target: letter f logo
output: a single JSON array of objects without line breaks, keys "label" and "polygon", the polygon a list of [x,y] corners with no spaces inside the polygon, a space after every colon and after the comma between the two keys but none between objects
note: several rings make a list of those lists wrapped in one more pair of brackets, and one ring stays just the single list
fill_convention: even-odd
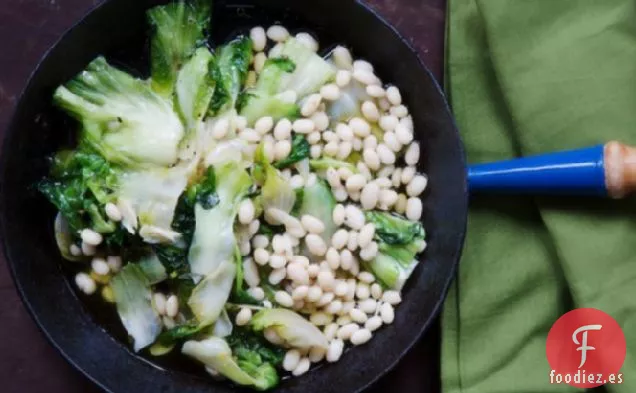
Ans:
[{"label": "letter f logo", "polygon": [[[576,350],[581,352],[581,362],[578,368],[580,369],[585,364],[587,351],[595,350],[596,348],[587,345],[588,331],[593,330],[601,330],[602,325],[586,325],[582,326],[575,330],[572,336],[572,339],[575,344],[580,345]],[[581,342],[577,339],[577,335],[582,332],[582,337]]]}]

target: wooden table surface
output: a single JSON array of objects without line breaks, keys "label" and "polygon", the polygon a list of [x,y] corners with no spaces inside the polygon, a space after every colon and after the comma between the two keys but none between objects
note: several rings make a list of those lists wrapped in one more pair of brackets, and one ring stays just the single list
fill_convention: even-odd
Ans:
[{"label": "wooden table surface", "polygon": [[[18,296],[4,260],[0,257],[0,375],[1,391],[5,393],[91,393],[99,390],[69,365],[46,340],[27,313]],[[38,60],[66,29],[100,1],[96,0],[3,0],[0,9],[0,36],[2,40],[0,54],[0,133],[4,132],[7,127],[14,105],[28,77]],[[442,76],[445,9],[446,0],[367,0],[406,37],[411,40],[423,59],[439,80]],[[390,391],[405,393],[439,392],[439,330],[437,324],[402,361],[397,368],[384,378],[372,389],[372,393]]]}]

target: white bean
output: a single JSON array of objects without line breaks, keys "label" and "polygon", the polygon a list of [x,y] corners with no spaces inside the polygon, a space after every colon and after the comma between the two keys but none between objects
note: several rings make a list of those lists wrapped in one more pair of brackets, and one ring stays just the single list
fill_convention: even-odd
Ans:
[{"label": "white bean", "polygon": [[75,277],[75,282],[78,288],[83,292],[88,295],[92,294],[96,291],[97,287],[95,282],[88,274],[84,273],[78,273]]},{"label": "white bean", "polygon": [[372,338],[372,334],[371,331],[365,328],[366,329],[361,329],[353,333],[350,340],[353,345],[361,345],[366,343]]},{"label": "white bean", "polygon": [[340,89],[337,85],[332,83],[333,84],[328,84],[321,87],[320,92],[320,96],[321,94],[322,98],[328,101],[335,101],[339,99],[341,94]]},{"label": "white bean", "polygon": [[279,140],[274,146],[274,157],[276,161],[280,161],[286,158],[287,158],[290,153],[292,148],[291,143],[289,140]]},{"label": "white bean", "polygon": [[87,228],[81,231],[80,234],[82,241],[88,245],[95,246],[99,245],[103,240],[103,238],[101,234],[97,232]]},{"label": "white bean", "polygon": [[[316,285],[314,285],[309,288],[308,293],[306,297],[307,300],[311,302],[317,302],[321,297],[323,293],[321,288]],[[317,265],[313,265],[311,266],[316,266],[317,268]]]},{"label": "white bean", "polygon": [[335,232],[333,236],[332,235],[331,243],[334,248],[338,250],[342,249],[346,244],[348,240],[349,233],[344,229],[340,229]]},{"label": "white bean", "polygon": [[275,294],[275,300],[279,305],[284,307],[291,308],[293,305],[293,300],[289,294],[285,291],[277,291]]},{"label": "white bean", "polygon": [[377,154],[381,163],[388,165],[391,165],[395,163],[396,159],[395,153],[385,144],[384,143],[380,143],[377,148]]},{"label": "white bean", "polygon": [[337,74],[336,75],[336,84],[340,87],[342,88],[348,86],[351,81],[352,76],[350,71],[346,70],[338,70]]},{"label": "white bean", "polygon": [[256,52],[260,52],[264,50],[266,45],[266,41],[267,39],[265,31],[262,27],[258,26],[250,29],[250,36],[252,43],[252,49]]},{"label": "white bean", "polygon": [[394,309],[392,305],[388,303],[383,303],[381,307],[380,308],[380,317],[381,317],[384,324],[391,324],[394,320],[395,316],[394,311]]},{"label": "white bean", "polygon": [[380,188],[376,183],[372,182],[365,185],[361,192],[360,199],[361,206],[366,210],[370,210],[375,208],[377,204]]},{"label": "white bean", "polygon": [[412,197],[408,199],[405,212],[408,219],[412,221],[419,221],[422,215],[423,208],[421,199],[417,197]]},{"label": "white bean", "polygon": [[322,271],[318,274],[317,281],[318,283],[323,290],[324,291],[331,291],[333,288],[335,283],[335,279],[334,275],[332,271]]},{"label": "white bean", "polygon": [[402,98],[400,92],[398,88],[394,86],[391,86],[386,89],[387,97],[387,98],[392,105],[401,105],[402,101]]},{"label": "white bean", "polygon": [[370,135],[363,139],[363,146],[365,150],[368,149],[375,150],[377,147],[378,143],[377,139],[374,135]]},{"label": "white bean", "polygon": [[104,276],[108,274],[110,270],[110,269],[108,265],[104,259],[99,257],[96,257],[92,259],[91,265],[92,269],[96,274]]},{"label": "white bean", "polygon": [[298,365],[300,361],[301,355],[300,356],[300,351],[296,349],[292,349],[287,351],[283,360],[283,369],[290,372],[294,370]]},{"label": "white bean", "polygon": [[371,129],[370,125],[363,119],[358,117],[355,117],[349,120],[349,125],[352,129],[355,135],[361,138],[364,138],[370,135]]},{"label": "white bean", "polygon": [[399,292],[394,290],[388,290],[383,294],[382,299],[383,301],[392,305],[396,305],[400,303],[402,299],[401,300],[401,296]]},{"label": "white bean", "polygon": [[299,120],[295,120],[292,126],[293,130],[298,133],[303,134],[308,134],[314,131],[315,130],[315,126],[314,122],[310,119],[297,119]]},{"label": "white bean", "polygon": [[347,205],[345,209],[346,214],[345,217],[345,224],[351,228],[356,230],[360,230],[364,226],[365,222],[365,217],[363,212],[358,208],[354,205]]},{"label": "white bean", "polygon": [[310,149],[310,153],[311,157],[312,158],[316,159],[320,157],[322,153],[322,146],[320,145],[312,145]]},{"label": "white bean", "polygon": [[334,208],[333,212],[332,213],[332,219],[335,225],[339,226],[343,224],[345,219],[345,209],[343,205],[341,204],[337,204]]},{"label": "white bean", "polygon": [[80,247],[75,244],[71,244],[70,248],[69,246],[69,251],[71,255],[78,257],[83,255],[81,247]]},{"label": "white bean", "polygon": [[426,188],[428,183],[428,178],[423,175],[416,175],[409,183],[406,188],[406,192],[409,197],[415,197],[421,195]]},{"label": "white bean", "polygon": [[381,327],[383,323],[381,317],[377,316],[371,316],[373,317],[369,318],[365,324],[365,329],[370,330],[368,331],[373,332],[375,331]]},{"label": "white bean", "polygon": [[240,138],[248,142],[255,143],[260,142],[261,138],[261,135],[257,133],[254,129],[248,128],[245,129],[239,133],[239,138]]},{"label": "white bean", "polygon": [[105,205],[105,212],[109,219],[115,222],[118,222],[122,220],[122,215],[118,207],[113,203],[110,202]]},{"label": "white bean", "polygon": [[352,76],[356,80],[361,83],[365,85],[378,85],[381,83],[377,76],[372,72],[362,69],[354,69]]},{"label": "white bean", "polygon": [[343,202],[347,200],[348,196],[348,194],[345,188],[341,187],[333,190],[332,189],[334,198],[339,202]]},{"label": "white bean", "polygon": [[340,255],[337,250],[333,247],[330,247],[327,251],[325,257],[325,258],[331,269],[335,271],[336,270],[340,267]]},{"label": "white bean", "polygon": [[380,118],[379,110],[378,109],[376,105],[371,101],[365,101],[361,106],[361,111],[365,118],[370,121],[375,122],[377,122]]},{"label": "white bean", "polygon": [[297,41],[314,52],[317,52],[319,48],[319,44],[318,43],[314,38],[314,37],[307,33],[301,32],[296,35],[295,38]]},{"label": "white bean", "polygon": [[407,165],[415,166],[418,162],[420,157],[420,147],[418,143],[414,142],[410,144],[405,153],[404,159]]},{"label": "white bean", "polygon": [[260,282],[260,278],[257,265],[252,258],[245,258],[243,261],[244,278],[249,287],[257,287]]},{"label": "white bean", "polygon": [[256,248],[254,252],[254,258],[255,262],[262,266],[266,265],[269,261],[270,255],[268,251],[266,249],[262,248]]},{"label": "white bean", "polygon": [[349,177],[346,182],[346,187],[349,193],[359,191],[366,185],[366,179],[363,175],[359,174],[356,174]]},{"label": "white bean", "polygon": [[386,144],[393,152],[397,153],[402,149],[402,145],[398,140],[394,132],[390,131],[386,131],[383,138],[384,144]]},{"label": "white bean", "polygon": [[275,269],[270,273],[268,277],[268,281],[273,285],[278,285],[286,276],[286,270],[285,268],[281,268],[279,269]]},{"label": "white bean", "polygon": [[323,96],[322,98],[321,94],[310,94],[307,98],[302,106],[301,110],[301,114],[306,117],[308,117],[312,115],[316,112],[322,101]]},{"label": "white bean", "polygon": [[285,118],[278,121],[274,128],[273,135],[276,140],[283,140],[291,138],[292,125],[291,121]]},{"label": "white bean", "polygon": [[358,69],[360,70],[364,70],[370,72],[374,72],[374,68],[370,62],[360,59],[357,60],[353,62],[353,66],[354,70]]},{"label": "white bean", "polygon": [[254,126],[254,130],[260,134],[260,135],[264,135],[269,132],[271,131],[274,126],[274,122],[272,117],[268,116],[264,116],[266,117],[262,117],[257,120]]},{"label": "white bean", "polygon": [[305,357],[301,359],[296,368],[292,371],[292,375],[297,377],[298,376],[305,374],[309,369],[311,364],[309,359]]},{"label": "white bean", "polygon": [[339,300],[334,300],[334,301],[330,303],[327,305],[325,310],[329,313],[334,315],[339,313],[342,309],[342,302]]},{"label": "white bean", "polygon": [[348,249],[343,249],[340,254],[340,258],[341,268],[344,270],[350,270],[353,264],[354,259],[352,252]]},{"label": "white bean", "polygon": [[353,173],[349,168],[345,167],[342,167],[338,169],[338,173],[341,179],[345,180],[346,181],[349,177],[353,175]]},{"label": "white bean", "polygon": [[349,315],[353,321],[357,323],[364,324],[367,320],[368,318],[365,312],[357,308],[353,308],[349,313]]},{"label": "white bean", "polygon": [[254,70],[257,74],[261,73],[263,69],[267,59],[267,55],[263,52],[259,52],[254,56],[253,60],[253,64]]},{"label": "white bean", "polygon": [[310,234],[305,237],[305,242],[309,250],[312,254],[318,256],[324,256],[327,250],[327,246],[324,241],[321,237],[315,234]]},{"label": "white bean", "polygon": [[361,249],[360,252],[360,256],[363,260],[367,261],[371,261],[372,260],[377,256],[378,250],[378,246],[376,242],[372,241],[367,247]]},{"label": "white bean", "polygon": [[295,300],[302,300],[306,298],[309,292],[309,287],[306,285],[302,285],[297,287],[292,291],[292,299]]},{"label": "white bean", "polygon": [[331,341],[326,356],[326,360],[330,363],[334,363],[338,361],[341,357],[343,353],[344,347],[344,342],[340,339],[336,339]]},{"label": "white bean", "polygon": [[395,106],[390,109],[390,114],[399,118],[403,118],[407,116],[408,116],[408,109],[403,105],[397,105],[399,106]]},{"label": "white bean", "polygon": [[407,166],[402,169],[401,173],[400,180],[402,184],[409,184],[414,177],[416,173],[416,171],[415,167],[411,166]]},{"label": "white bean", "polygon": [[152,299],[152,303],[155,309],[159,315],[165,315],[166,313],[166,302],[167,300],[164,294],[158,292],[154,294]]},{"label": "white bean", "polygon": [[[357,137],[355,137],[352,142],[353,150],[356,151],[361,151],[363,147],[363,144],[361,139]],[[358,161],[358,164],[362,162]]]},{"label": "white bean", "polygon": [[319,234],[325,231],[325,226],[323,222],[319,219],[313,216],[309,215],[303,215],[301,218],[301,222],[303,226],[308,233]]},{"label": "white bean", "polygon": [[345,141],[349,142],[353,141],[354,137],[354,133],[351,127],[346,124],[342,123],[338,123],[336,126],[335,132],[337,137],[342,140]]},{"label": "white bean", "polygon": [[338,68],[348,70],[352,69],[353,60],[350,51],[346,48],[342,46],[337,46],[333,51],[333,56],[334,62]]},{"label": "white bean", "polygon": [[354,230],[352,230],[349,234],[349,238],[347,244],[347,249],[353,252],[354,251],[358,248],[358,242],[357,238],[358,232]]},{"label": "white bean", "polygon": [[351,153],[353,148],[351,143],[350,142],[342,141],[338,147],[338,150],[336,155],[337,159],[341,160],[343,161],[347,159]]},{"label": "white bean", "polygon": [[240,224],[246,225],[250,224],[254,220],[255,212],[255,208],[251,200],[252,199],[247,198],[240,203],[239,208],[238,216]]},{"label": "white bean", "polygon": [[289,37],[290,35],[287,29],[284,27],[280,25],[271,25],[273,26],[269,27],[266,34],[269,39],[276,42],[282,42],[286,41]]},{"label": "white bean", "polygon": [[336,295],[332,292],[325,292],[321,297],[315,304],[319,307],[323,307],[329,304],[334,300],[335,296]]},{"label": "white bean", "polygon": [[359,247],[364,248],[368,246],[373,239],[375,232],[375,225],[372,223],[368,223],[361,229],[357,237]]},{"label": "white bean", "polygon": [[349,340],[354,333],[360,329],[359,325],[354,323],[350,323],[343,326],[339,329],[337,333],[337,337],[342,340]]},{"label": "white bean", "polygon": [[167,298],[166,303],[166,315],[171,318],[175,318],[177,316],[179,309],[179,304],[177,296],[173,295],[172,295]]},{"label": "white bean", "polygon": [[259,287],[254,287],[256,288],[250,288],[247,290],[249,295],[253,298],[258,301],[262,301],[265,297],[265,294],[263,289]]},{"label": "white bean", "polygon": [[348,285],[345,281],[341,281],[339,280],[336,285],[334,291],[335,294],[340,297],[345,296],[348,290]]},{"label": "white bean", "polygon": [[381,98],[385,96],[385,91],[381,86],[377,85],[369,85],[366,87],[366,91],[369,96],[376,98]]},{"label": "white bean", "polygon": [[323,331],[323,333],[327,339],[327,340],[331,341],[335,338],[337,331],[339,327],[337,323],[331,323],[325,327]]},{"label": "white bean", "polygon": [[287,262],[286,257],[282,255],[271,255],[269,260],[269,264],[272,269],[280,269],[285,267]]},{"label": "white bean", "polygon": [[412,132],[413,132],[414,128],[413,120],[411,116],[407,116],[407,117],[401,119],[400,122],[403,125],[407,128]]},{"label": "white bean", "polygon": [[239,312],[237,314],[235,320],[237,326],[243,326],[247,325],[250,321],[252,317],[252,310],[249,308],[241,308]]},{"label": "white bean", "polygon": [[380,191],[379,197],[379,201],[381,205],[390,207],[394,205],[397,201],[398,200],[398,196],[397,192],[391,189],[384,189]]},{"label": "white bean", "polygon": [[361,310],[367,314],[371,314],[375,313],[377,306],[377,302],[376,300],[371,298],[367,298],[367,299],[360,301],[358,306]]},{"label": "white bean", "polygon": [[316,129],[320,131],[325,131],[329,127],[329,123],[330,121],[328,116],[324,111],[320,111],[315,113],[311,116],[311,119],[314,123]]},{"label": "white bean", "polygon": [[332,157],[336,156],[338,154],[339,148],[339,143],[336,141],[332,141],[328,143],[327,143],[324,148],[323,150],[325,155]]},{"label": "white bean", "polygon": [[380,158],[377,152],[374,150],[370,148],[365,148],[363,151],[363,158],[365,163],[368,167],[371,170],[377,171],[380,167]]},{"label": "white bean", "polygon": [[373,283],[370,288],[370,292],[373,299],[378,300],[383,296],[383,291],[381,286],[377,283]]}]

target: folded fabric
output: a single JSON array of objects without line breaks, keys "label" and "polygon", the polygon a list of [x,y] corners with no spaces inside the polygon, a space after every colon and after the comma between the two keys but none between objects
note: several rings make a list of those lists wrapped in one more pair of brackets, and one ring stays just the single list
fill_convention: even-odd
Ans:
[{"label": "folded fabric", "polygon": [[[592,307],[605,311],[618,321],[627,339],[627,357],[621,371],[625,374],[623,385],[605,385],[605,392],[636,393],[636,204],[633,200],[617,201],[587,198],[472,197],[466,244],[457,279],[450,291],[442,317],[442,384],[444,393],[581,392],[569,385],[551,385],[545,345],[549,328],[562,315],[573,308]],[[470,161],[474,163],[593,145],[613,139],[636,145],[636,2],[632,0],[449,0],[447,41],[446,88]]]}]

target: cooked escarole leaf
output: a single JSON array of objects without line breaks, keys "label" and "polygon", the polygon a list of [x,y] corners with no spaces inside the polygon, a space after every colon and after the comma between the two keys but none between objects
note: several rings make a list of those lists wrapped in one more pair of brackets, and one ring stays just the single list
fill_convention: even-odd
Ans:
[{"label": "cooked escarole leaf", "polygon": [[290,38],[285,42],[280,56],[288,59],[296,65],[293,71],[282,75],[280,81],[277,86],[277,92],[280,93],[289,90],[296,92],[299,99],[317,91],[325,84],[336,77],[336,68],[330,64],[310,49],[298,41],[294,38]]},{"label": "cooked escarole leaf", "polygon": [[192,357],[205,364],[207,369],[212,372],[217,372],[241,386],[251,386],[258,390],[266,390],[277,385],[279,380],[276,370],[270,363],[262,361],[262,358],[255,356],[251,353],[247,353],[234,357],[232,351],[232,349],[224,339],[216,337],[210,337],[200,341],[188,341],[183,345],[182,352],[187,355]]},{"label": "cooked escarole leaf", "polygon": [[104,210],[104,204],[115,200],[121,173],[99,155],[89,149],[73,151],[60,151],[53,159],[49,177],[39,182],[38,189],[48,200],[56,206],[59,212],[64,219],[64,224],[69,227],[67,231],[62,231],[62,227],[55,233],[76,233],[85,228],[90,228],[105,235],[116,232],[117,225],[108,219]]},{"label": "cooked escarole leaf", "polygon": [[324,171],[331,167],[335,169],[346,168],[355,173],[359,172],[356,166],[346,161],[343,161],[332,158],[327,157],[323,157],[318,159],[311,159],[309,162],[311,168],[317,171]]},{"label": "cooked escarole leaf", "polygon": [[250,322],[250,326],[256,331],[262,331],[267,328],[271,328],[285,341],[286,345],[296,348],[307,349],[314,347],[319,347],[327,349],[328,345],[327,339],[319,329],[304,318],[293,311],[281,308],[274,309],[264,309],[255,314]]},{"label": "cooked escarole leaf", "polygon": [[294,134],[292,141],[292,148],[290,154],[284,159],[273,164],[276,168],[281,169],[286,168],[292,165],[309,157],[310,155],[310,144],[303,135],[299,134]]},{"label": "cooked escarole leaf", "polygon": [[300,116],[300,108],[293,102],[288,102],[277,94],[281,92],[282,77],[286,74],[294,72],[296,66],[294,62],[287,58],[271,58],[266,61],[255,87],[244,92],[241,97],[238,107],[240,114],[245,117],[250,125],[255,123],[258,119],[264,116],[270,116],[276,121],[282,118],[294,119]]},{"label": "cooked escarole leaf", "polygon": [[54,95],[54,102],[80,121],[83,127],[81,138],[82,143],[90,146],[112,163],[135,167],[153,165],[167,166],[176,163],[178,146],[184,134],[184,128],[178,116],[173,110],[171,103],[151,90],[147,83],[109,65],[103,57],[98,57],[89,64],[86,69],[69,82],[57,88]]},{"label": "cooked escarole leaf", "polygon": [[58,212],[55,219],[54,224],[54,230],[56,242],[61,255],[67,260],[76,262],[84,260],[83,256],[76,256],[71,254],[70,249],[74,242],[73,236],[70,231],[68,224],[63,216]]},{"label": "cooked escarole leaf", "polygon": [[215,81],[217,87],[209,107],[210,114],[217,115],[234,107],[245,82],[252,58],[251,41],[248,37],[241,36],[216,50],[216,60],[211,69],[211,76]]},{"label": "cooked escarole leaf", "polygon": [[265,155],[263,142],[258,147],[255,153],[255,165],[258,166],[257,171],[264,177],[261,192],[261,202],[267,218],[268,216],[268,209],[277,209],[287,213],[291,212],[296,200],[296,193],[287,180],[285,180],[276,168],[270,163]]},{"label": "cooked escarole leaf", "polygon": [[369,211],[365,214],[367,220],[375,225],[376,229],[375,235],[381,242],[389,244],[402,245],[407,244],[418,238],[424,238],[425,233],[422,225],[418,222],[413,222],[399,216],[380,211]]},{"label": "cooked escarole leaf", "polygon": [[191,273],[195,275],[205,276],[215,271],[222,262],[232,262],[236,243],[236,239],[232,229],[238,210],[239,203],[246,194],[252,184],[251,180],[247,172],[236,163],[231,162],[216,168],[216,193],[219,203],[211,207],[199,202],[195,204],[195,219],[196,225],[188,257]]},{"label": "cooked escarole leaf", "polygon": [[375,238],[379,245],[379,253],[375,259],[367,263],[368,267],[383,285],[389,288],[400,290],[408,279],[418,263],[416,256],[425,245],[425,233],[420,223],[414,223],[402,217],[385,212],[373,211],[366,213],[367,220],[373,223],[376,228]]},{"label": "cooked escarole leaf", "polygon": [[137,351],[153,343],[161,331],[161,323],[158,315],[152,306],[151,301],[152,293],[150,287],[150,282],[141,267],[132,263],[128,263],[111,281],[111,285],[118,313],[125,328],[134,341],[134,350]]},{"label": "cooked escarole leaf", "polygon": [[200,325],[206,326],[210,325],[217,321],[230,295],[234,281],[236,270],[235,265],[229,261],[222,261],[214,271],[214,272],[208,275],[196,285],[188,301],[188,304]]},{"label": "cooked escarole leaf", "polygon": [[329,245],[331,238],[337,229],[337,225],[333,221],[333,211],[336,205],[336,201],[330,188],[326,181],[321,179],[310,185],[304,187],[302,194],[302,201],[296,216],[301,217],[308,214],[321,220],[326,228],[320,235]]},{"label": "cooked escarole leaf", "polygon": [[175,91],[177,106],[189,132],[195,131],[200,122],[203,118],[214,94],[216,81],[211,77],[209,70],[211,62],[213,61],[213,55],[207,48],[203,47],[197,49],[192,57],[183,67],[178,74]]},{"label": "cooked escarole leaf", "polygon": [[210,24],[210,0],[192,0],[188,1],[180,0],[180,1],[154,7],[147,11],[147,18],[154,31],[151,40],[151,77],[153,89],[163,95],[168,96],[172,93],[177,77],[178,72],[185,63],[194,53],[196,48],[205,44],[205,36]]}]

